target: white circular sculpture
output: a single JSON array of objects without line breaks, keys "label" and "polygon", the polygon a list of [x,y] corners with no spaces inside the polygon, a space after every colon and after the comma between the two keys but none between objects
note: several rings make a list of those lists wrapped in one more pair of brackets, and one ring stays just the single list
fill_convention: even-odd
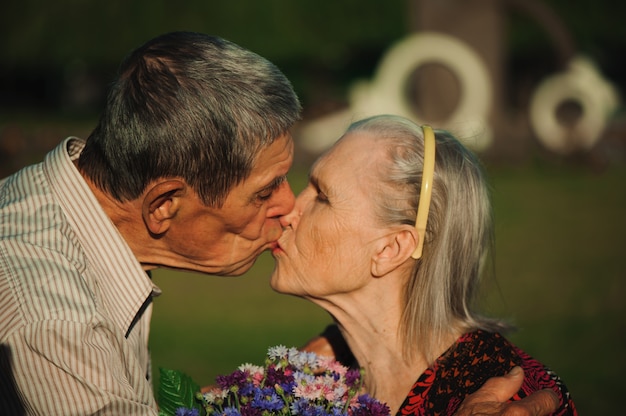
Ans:
[{"label": "white circular sculpture", "polygon": [[[531,99],[529,116],[531,124],[536,135],[545,147],[555,152],[563,154],[569,153],[575,150],[590,150],[598,140],[606,126],[608,119],[618,106],[619,99],[615,88],[607,82],[603,78],[591,61],[583,57],[575,57],[570,63],[566,71],[547,78],[541,82],[534,92]],[[559,122],[557,114],[559,106],[569,101],[576,103],[580,106],[581,115],[571,126]]]},{"label": "white circular sculpture", "polygon": [[377,114],[394,114],[404,116],[420,124],[424,123],[413,110],[407,90],[411,76],[420,67],[426,64],[439,64],[448,69],[457,79],[460,87],[459,102],[450,116],[439,127],[451,129],[460,138],[468,137],[472,139],[467,145],[475,150],[484,150],[491,142],[491,132],[487,119],[492,106],[493,87],[488,70],[480,56],[470,47],[455,37],[436,32],[418,32],[396,43],[384,56],[371,82],[359,81],[351,87],[349,99],[350,108],[311,122],[302,128],[299,135],[304,147],[311,151],[323,151],[336,141],[351,121]]}]

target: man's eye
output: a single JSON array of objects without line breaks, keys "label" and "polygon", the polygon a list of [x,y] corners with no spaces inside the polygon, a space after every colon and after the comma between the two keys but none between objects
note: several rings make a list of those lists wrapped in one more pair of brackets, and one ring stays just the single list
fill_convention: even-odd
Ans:
[{"label": "man's eye", "polygon": [[271,198],[274,192],[282,186],[286,181],[286,176],[283,175],[275,179],[272,184],[267,187],[256,194],[257,200],[261,201],[265,201]]},{"label": "man's eye", "polygon": [[258,194],[257,197],[260,200],[264,201],[270,199],[273,193],[273,189],[268,189]]}]

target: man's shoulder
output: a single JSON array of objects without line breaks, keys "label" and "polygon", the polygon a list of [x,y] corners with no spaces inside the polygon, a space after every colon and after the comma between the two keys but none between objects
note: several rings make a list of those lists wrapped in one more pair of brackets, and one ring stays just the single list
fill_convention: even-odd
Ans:
[{"label": "man's shoulder", "polygon": [[[27,273],[31,270],[44,269],[51,272],[59,267],[66,268],[62,264],[66,262],[74,265],[69,268],[81,268],[75,261],[81,258],[79,241],[63,210],[47,184],[41,172],[35,165],[5,179],[0,190],[1,199],[0,210],[0,271],[8,274],[7,266],[12,265],[22,273]],[[28,173],[28,169],[35,171]]]},{"label": "man's shoulder", "polygon": [[10,214],[11,226],[2,225],[2,239],[0,239],[0,319],[3,323],[0,333],[0,340],[5,338],[9,332],[38,321],[61,319],[84,320],[95,308],[95,293],[96,289],[87,277],[88,263],[76,236],[71,228],[63,219],[62,213],[58,210],[40,207],[40,210],[28,209]]}]

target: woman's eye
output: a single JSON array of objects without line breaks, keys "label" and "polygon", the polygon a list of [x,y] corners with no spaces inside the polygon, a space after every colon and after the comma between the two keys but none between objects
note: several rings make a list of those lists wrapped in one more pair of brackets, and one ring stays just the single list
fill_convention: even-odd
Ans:
[{"label": "woman's eye", "polygon": [[326,195],[323,192],[319,192],[318,190],[316,198],[317,202],[328,203],[328,199]]}]

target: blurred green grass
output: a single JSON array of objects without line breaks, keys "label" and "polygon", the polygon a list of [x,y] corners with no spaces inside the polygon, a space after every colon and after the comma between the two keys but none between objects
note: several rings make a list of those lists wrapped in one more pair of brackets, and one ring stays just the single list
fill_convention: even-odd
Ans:
[{"label": "blurred green grass", "polygon": [[[557,372],[568,386],[581,414],[619,414],[618,400],[624,384],[622,374],[626,369],[626,308],[623,300],[626,291],[624,258],[626,254],[626,205],[626,166],[612,166],[599,173],[584,167],[565,164],[529,163],[523,166],[489,168],[496,218],[496,279],[487,283],[483,304],[489,313],[511,320],[520,329],[509,336],[511,340]],[[229,372],[243,362],[261,363],[268,346],[280,344],[297,347],[322,330],[330,320],[325,312],[303,300],[276,294],[269,288],[268,279],[273,263],[270,255],[263,255],[251,271],[241,277],[216,277],[161,270],[154,273],[154,279],[164,292],[155,302],[151,342],[155,382],[158,383],[158,367],[183,370],[203,385],[212,383],[216,375]],[[296,172],[289,177],[295,191],[301,189],[305,180],[305,172]]]}]

